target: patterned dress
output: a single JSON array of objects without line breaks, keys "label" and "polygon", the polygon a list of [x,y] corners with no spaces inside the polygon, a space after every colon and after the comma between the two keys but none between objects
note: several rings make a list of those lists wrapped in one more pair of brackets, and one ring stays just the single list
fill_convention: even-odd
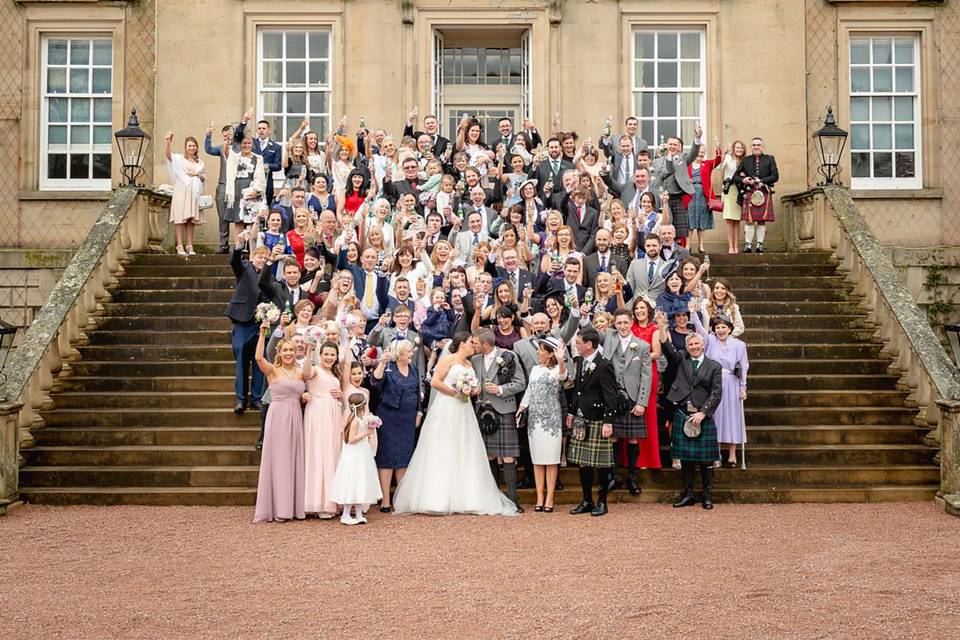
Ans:
[{"label": "patterned dress", "polygon": [[705,165],[701,163],[701,166],[693,169],[691,177],[694,187],[694,193],[687,209],[687,218],[690,229],[697,230],[708,230],[714,228],[713,215],[708,206],[703,188],[701,168]]},{"label": "patterned dress", "polygon": [[559,393],[563,378],[559,374],[559,367],[549,368],[537,364],[531,371],[528,385],[520,404],[528,410],[528,434],[532,464],[543,465],[559,464],[561,457],[563,416],[559,400]]}]

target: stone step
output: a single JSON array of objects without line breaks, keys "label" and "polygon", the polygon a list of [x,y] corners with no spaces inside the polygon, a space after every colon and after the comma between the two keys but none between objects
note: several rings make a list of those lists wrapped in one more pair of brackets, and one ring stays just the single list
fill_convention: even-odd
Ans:
[{"label": "stone step", "polygon": [[123,317],[130,316],[162,317],[167,316],[222,316],[227,306],[227,302],[198,302],[185,301],[175,302],[149,303],[145,302],[129,303],[108,303],[104,305],[104,314]]},{"label": "stone step", "polygon": [[865,407],[861,406],[841,407],[818,407],[799,410],[793,407],[779,408],[754,408],[749,406],[745,410],[747,424],[756,426],[767,425],[839,424],[844,425],[913,425],[913,419],[917,412],[913,409],[898,407]]},{"label": "stone step", "polygon": [[[232,466],[57,465],[48,467],[31,465],[22,468],[23,489],[31,490],[58,487],[93,488],[115,486],[180,488],[186,490],[198,487],[228,486],[256,490],[259,469],[256,465]],[[870,484],[906,485],[938,483],[939,473],[935,465],[854,465],[844,466],[764,465],[753,463],[748,449],[748,469],[716,469],[716,484],[718,488],[737,486],[744,488],[798,486],[831,486],[836,487]],[[676,491],[681,484],[679,472],[669,468],[657,470],[638,470],[637,480],[644,491],[658,488]],[[578,487],[578,472],[574,467],[560,468],[559,478],[567,490]]]},{"label": "stone step", "polygon": [[171,331],[159,331],[155,332],[127,330],[106,330],[92,332],[89,336],[91,345],[209,345],[231,345],[231,331],[225,328],[220,330],[206,330],[202,328],[206,323],[197,325],[194,330]]},{"label": "stone step", "polygon": [[867,329],[796,329],[774,328],[760,328],[752,325],[747,326],[744,334],[740,336],[748,345],[768,343],[785,344],[814,344],[859,343],[880,344],[874,337],[874,331]]},{"label": "stone step", "polygon": [[800,410],[811,407],[844,407],[848,406],[891,407],[903,407],[907,393],[899,391],[855,390],[804,390],[800,391],[782,390],[768,390],[764,391],[750,390],[748,394],[747,405],[752,408],[775,407],[794,408]]},{"label": "stone step", "polygon": [[[723,276],[729,283],[738,297],[741,291],[752,290],[767,290],[781,288],[796,288],[800,289],[815,288],[826,288],[832,290],[850,291],[853,287],[840,275],[806,275],[802,273],[791,276],[768,276],[761,272],[756,274]],[[713,276],[708,276],[707,281],[712,280]]]},{"label": "stone step", "polygon": [[123,277],[112,291],[117,293],[130,290],[156,290],[160,284],[167,290],[188,291],[199,289],[214,289],[221,290],[225,289],[232,290],[236,281],[231,271],[230,275],[210,277],[172,277],[168,278],[148,277]]},{"label": "stone step", "polygon": [[748,376],[759,375],[795,375],[808,374],[817,375],[827,372],[831,374],[885,374],[890,366],[890,361],[875,359],[793,359],[789,360],[769,359],[757,359],[751,358]]},{"label": "stone step", "polygon": [[118,289],[113,291],[111,304],[126,303],[176,303],[186,301],[204,303],[217,303],[225,306],[230,302],[233,291],[229,289],[217,289],[206,287],[188,290],[164,289]]},{"label": "stone step", "polygon": [[767,426],[757,427],[747,425],[747,448],[751,450],[754,444],[800,444],[813,445],[846,444],[862,445],[877,444],[922,444],[922,438],[929,432],[928,428],[905,425],[837,425]]},{"label": "stone step", "polygon": [[849,302],[830,302],[817,301],[813,302],[748,302],[740,305],[742,313],[746,316],[765,316],[770,315],[774,316],[795,315],[807,316],[828,315],[857,315],[862,313],[857,304]]},{"label": "stone step", "polygon": [[[822,390],[826,391],[834,389],[863,390],[894,390],[897,385],[897,378],[889,375],[847,374],[835,375],[754,375],[754,363],[751,363],[748,379],[748,384],[751,396],[758,391],[771,390],[781,391],[796,390]],[[227,388],[232,389],[233,380],[229,379],[231,385]]]},{"label": "stone step", "polygon": [[95,320],[98,330],[121,331],[168,332],[193,331],[201,328],[205,330],[219,330],[232,331],[232,322],[223,314],[227,305],[223,305],[218,314],[207,316],[183,316],[163,317],[137,315],[123,317],[113,316],[95,316]]},{"label": "stone step", "polygon": [[836,329],[866,329],[871,328],[862,316],[837,314],[811,315],[798,314],[794,315],[760,315],[755,311],[742,310],[743,321],[747,330],[762,329],[766,330],[789,329],[813,329],[820,326]]},{"label": "stone step", "polygon": [[163,410],[155,409],[105,408],[92,412],[88,409],[57,409],[40,413],[48,427],[58,427],[62,426],[75,427],[80,425],[94,427],[151,426],[194,426],[198,425],[213,426],[259,426],[259,412],[248,411],[240,416],[233,414],[232,403],[230,407],[201,409],[168,408]]}]

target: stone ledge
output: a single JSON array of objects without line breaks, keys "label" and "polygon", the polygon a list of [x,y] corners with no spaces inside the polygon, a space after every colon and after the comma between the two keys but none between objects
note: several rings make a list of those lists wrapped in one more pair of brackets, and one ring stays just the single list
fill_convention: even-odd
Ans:
[{"label": "stone ledge", "polygon": [[68,200],[109,201],[112,196],[111,191],[51,191],[29,190],[22,190],[17,192],[17,198],[21,201],[63,201]]},{"label": "stone ledge", "polygon": [[935,188],[926,188],[922,189],[911,189],[907,190],[891,189],[867,190],[851,190],[850,195],[853,200],[938,200],[943,198],[943,189]]},{"label": "stone ledge", "polygon": [[66,267],[75,252],[74,250],[42,249],[0,249],[0,269],[62,269]]}]

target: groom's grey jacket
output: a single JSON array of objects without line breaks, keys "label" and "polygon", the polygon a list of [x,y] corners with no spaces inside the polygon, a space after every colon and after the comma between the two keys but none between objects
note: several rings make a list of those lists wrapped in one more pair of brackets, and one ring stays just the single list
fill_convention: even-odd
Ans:
[{"label": "groom's grey jacket", "polygon": [[511,351],[495,348],[495,357],[489,369],[484,370],[484,356],[480,354],[471,357],[471,363],[480,383],[482,390],[487,382],[501,386],[501,395],[496,395],[481,391],[478,401],[489,403],[498,414],[516,413],[518,400],[526,387],[526,381],[522,366],[517,355]]}]

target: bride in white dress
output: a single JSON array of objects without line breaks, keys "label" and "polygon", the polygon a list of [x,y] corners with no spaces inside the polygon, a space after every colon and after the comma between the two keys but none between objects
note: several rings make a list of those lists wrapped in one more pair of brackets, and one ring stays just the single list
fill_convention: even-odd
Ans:
[{"label": "bride in white dress", "polygon": [[468,332],[455,335],[450,345],[451,355],[445,356],[437,365],[431,383],[435,392],[422,426],[419,441],[405,474],[397,487],[394,497],[394,511],[398,514],[420,513],[438,515],[457,513],[488,515],[516,515],[517,508],[500,490],[491,474],[484,444],[471,402],[452,387],[465,372],[475,373],[468,359],[475,353]]}]

